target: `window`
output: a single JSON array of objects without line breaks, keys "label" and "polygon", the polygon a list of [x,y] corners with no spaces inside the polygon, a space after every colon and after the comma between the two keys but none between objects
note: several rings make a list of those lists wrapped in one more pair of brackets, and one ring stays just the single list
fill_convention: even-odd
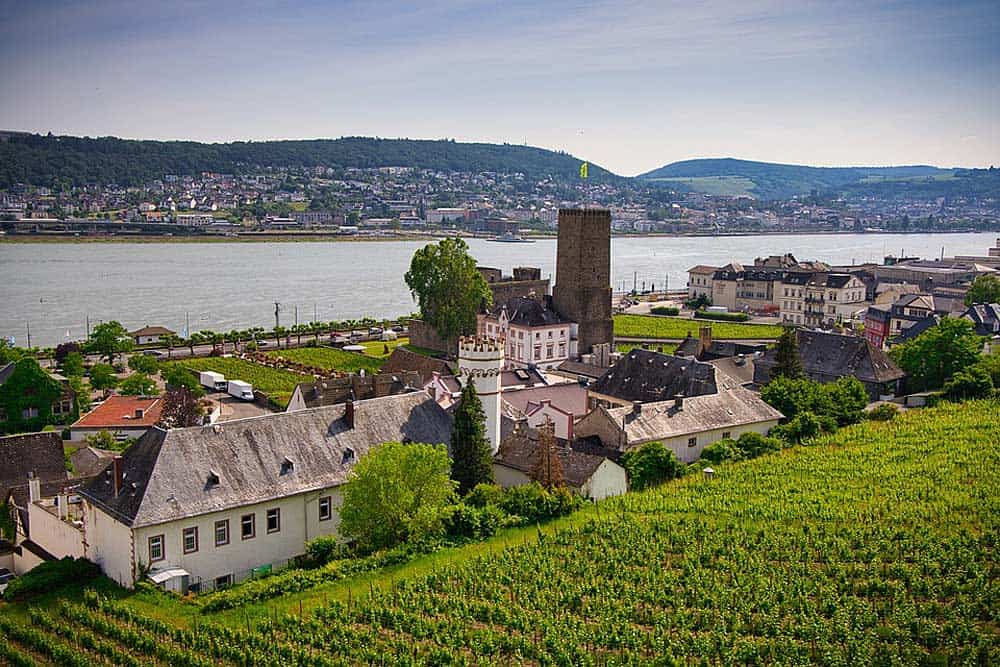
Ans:
[{"label": "window", "polygon": [[149,559],[150,563],[165,559],[164,536],[162,535],[151,536],[148,541]]},{"label": "window", "polygon": [[226,588],[232,585],[232,574],[228,574],[215,578],[215,587],[217,590]]},{"label": "window", "polygon": [[534,356],[533,358],[537,360],[541,358],[541,345],[535,345],[534,348]]},{"label": "window", "polygon": [[267,533],[275,533],[280,531],[280,509],[276,508],[267,510],[266,515],[266,527]]},{"label": "window", "polygon": [[229,521],[227,520],[215,521],[215,546],[217,547],[229,544]]},{"label": "window", "polygon": [[255,537],[255,513],[242,516],[241,521],[241,537],[245,540]]},{"label": "window", "polygon": [[39,417],[39,411],[37,407],[30,407],[22,410],[22,419],[31,419]]},{"label": "window", "polygon": [[547,336],[549,339],[553,338],[553,333],[551,330],[547,332]]},{"label": "window", "polygon": [[198,548],[198,527],[190,527],[183,530],[183,553],[187,554],[197,552]]},{"label": "window", "polygon": [[548,359],[552,359],[554,356],[554,347],[551,343],[546,346],[546,355]]},{"label": "window", "polygon": [[319,498],[319,521],[325,521],[330,520],[332,516],[332,498],[329,496]]},{"label": "window", "polygon": [[697,438],[696,436],[694,437],[690,437],[688,440],[688,447],[693,447],[697,445]]},{"label": "window", "polygon": [[729,431],[727,431],[722,433],[722,438],[725,439],[731,439],[731,432]]}]

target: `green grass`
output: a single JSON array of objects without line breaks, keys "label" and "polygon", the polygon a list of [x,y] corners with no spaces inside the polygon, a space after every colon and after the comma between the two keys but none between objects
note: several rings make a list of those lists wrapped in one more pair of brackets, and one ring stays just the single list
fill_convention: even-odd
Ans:
[{"label": "green grass", "polygon": [[[386,655],[410,655],[415,663],[436,662],[571,664],[669,662],[711,664],[992,664],[1000,656],[995,553],[1000,514],[1000,407],[996,402],[981,401],[906,412],[891,422],[865,423],[801,446],[745,462],[718,465],[712,480],[698,474],[643,492],[609,500],[547,525],[504,532],[491,540],[426,556],[399,566],[244,608],[205,616],[194,636],[236,646],[259,642],[253,650],[268,653],[268,643],[305,651],[299,658],[281,657],[282,664],[307,664],[314,651],[337,663],[367,662]],[[173,597],[125,593],[103,582],[104,590],[138,613],[194,628],[196,606]],[[27,618],[26,605],[0,605],[0,613],[18,621]],[[77,588],[35,602],[51,609],[62,595],[79,596]],[[228,635],[212,628],[216,623],[229,627]],[[232,660],[216,655],[218,665]]]},{"label": "green grass", "polygon": [[[658,348],[662,348],[664,354],[673,354],[679,345],[674,343],[665,343],[663,344],[649,344],[648,347],[655,352]],[[624,355],[636,348],[642,348],[642,343],[617,343],[616,346],[617,351]]]},{"label": "green grass", "polygon": [[[408,349],[409,338],[401,337],[393,341],[368,341],[360,343],[366,349],[365,354],[377,358],[387,358],[397,346],[402,346]],[[386,346],[388,346],[388,352],[385,351]]]},{"label": "green grass", "polygon": [[329,347],[304,347],[291,349],[275,350],[266,353],[273,358],[281,357],[295,362],[330,371],[349,372],[358,372],[363,370],[367,373],[376,373],[384,361],[364,354],[353,352],[346,352],[340,349]]},{"label": "green grass", "polygon": [[614,335],[621,337],[660,339],[684,339],[689,332],[696,337],[701,326],[711,326],[714,340],[750,339],[777,339],[782,331],[781,325],[750,324],[732,323],[684,318],[621,314],[614,316]]},{"label": "green grass", "polygon": [[659,182],[675,183],[692,191],[718,196],[737,196],[752,195],[756,184],[749,178],[741,176],[707,176],[705,177],[666,177],[650,179],[649,180]]},{"label": "green grass", "polygon": [[265,393],[276,403],[281,406],[286,406],[296,385],[301,382],[310,381],[312,377],[282,369],[275,369],[234,357],[207,357],[180,360],[166,363],[178,364],[196,371],[212,371],[221,373],[229,380],[241,380],[250,383],[254,389]]}]

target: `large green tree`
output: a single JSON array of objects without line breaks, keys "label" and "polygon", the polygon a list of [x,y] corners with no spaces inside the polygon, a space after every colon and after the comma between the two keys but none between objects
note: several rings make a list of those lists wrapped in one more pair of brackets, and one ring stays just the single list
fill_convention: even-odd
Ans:
[{"label": "large green tree", "polygon": [[895,363],[908,373],[907,386],[910,390],[924,390],[942,387],[946,381],[956,373],[979,361],[982,344],[982,338],[976,334],[972,322],[966,319],[944,317],[939,324],[925,331],[916,337],[891,349],[889,354]]},{"label": "large green tree", "polygon": [[974,304],[989,303],[996,303],[1000,302],[1000,279],[994,275],[990,274],[984,274],[977,277],[970,286],[965,298],[965,303],[970,306]]},{"label": "large green tree", "polygon": [[404,278],[419,306],[421,318],[445,340],[452,340],[459,336],[473,334],[476,329],[476,315],[480,308],[492,304],[492,293],[476,267],[476,263],[469,253],[467,244],[461,238],[449,238],[436,243],[431,243],[416,251]]},{"label": "large green tree", "polygon": [[113,367],[108,364],[95,364],[90,370],[90,384],[93,389],[105,392],[117,386],[118,380]]},{"label": "large green tree", "polygon": [[797,337],[797,330],[793,327],[785,327],[777,343],[775,359],[776,363],[771,372],[772,377],[800,378],[804,376],[804,372],[799,351]]},{"label": "large green tree", "polygon": [[485,434],[485,416],[483,408],[471,379],[462,389],[461,400],[455,411],[451,442],[451,476],[458,484],[459,493],[464,495],[481,483],[492,484],[494,480],[492,465],[492,450],[491,445]]},{"label": "large green tree", "polygon": [[455,485],[450,478],[450,461],[444,445],[389,443],[376,446],[357,462],[344,489],[340,529],[344,535],[355,540],[360,549],[368,551],[389,547],[407,540],[417,540],[442,534],[445,509],[453,502]]},{"label": "large green tree", "polygon": [[138,396],[152,396],[158,393],[155,381],[143,372],[135,372],[120,383],[119,390],[123,395]]},{"label": "large green tree", "polygon": [[116,321],[109,321],[97,325],[91,333],[86,345],[86,350],[90,353],[95,353],[106,359],[108,363],[113,364],[118,355],[130,351],[133,347],[133,342],[124,326]]}]

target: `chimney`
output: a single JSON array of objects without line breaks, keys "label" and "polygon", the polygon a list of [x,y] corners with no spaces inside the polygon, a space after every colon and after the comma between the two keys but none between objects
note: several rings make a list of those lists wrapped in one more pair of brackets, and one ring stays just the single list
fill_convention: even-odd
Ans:
[{"label": "chimney", "polygon": [[353,429],[355,425],[356,402],[352,399],[347,401],[345,404],[345,409],[344,418],[349,428]]},{"label": "chimney", "polygon": [[703,326],[699,328],[699,348],[698,357],[710,349],[712,342],[712,331],[711,326]]},{"label": "chimney", "polygon": [[29,502],[33,503],[41,499],[40,486],[40,481],[33,473],[29,473]]},{"label": "chimney", "polygon": [[683,394],[678,394],[674,397],[675,401],[675,408],[678,412],[683,410],[683,404],[684,398]]},{"label": "chimney", "polygon": [[58,516],[61,519],[66,519],[68,516],[68,497],[64,492],[57,495],[56,501]]},{"label": "chimney", "polygon": [[112,464],[113,468],[112,476],[113,480],[113,486],[114,496],[117,497],[121,492],[123,485],[123,457],[119,455],[116,455],[113,460]]},{"label": "chimney", "polygon": [[135,411],[135,418],[140,420],[143,419],[145,410],[141,408],[136,408]]},{"label": "chimney", "polygon": [[642,409],[643,405],[641,401],[634,401],[632,404],[632,415],[638,416],[642,414]]}]

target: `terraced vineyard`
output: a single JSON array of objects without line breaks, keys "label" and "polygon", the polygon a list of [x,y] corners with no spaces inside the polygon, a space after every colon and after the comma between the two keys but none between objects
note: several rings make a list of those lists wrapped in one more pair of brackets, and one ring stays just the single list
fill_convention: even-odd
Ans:
[{"label": "terraced vineyard", "polygon": [[1000,515],[1000,404],[982,401],[906,413],[893,421],[846,428],[814,445],[719,468],[712,479],[693,477],[599,504],[581,526],[562,530],[559,523],[540,527],[537,538],[453,563],[422,577],[398,579],[361,597],[332,600],[308,616],[277,616],[250,627],[224,627],[210,614],[202,624],[183,630],[137,615],[127,604],[90,595],[83,605],[65,603],[22,622],[0,618],[0,629],[25,661],[40,659],[59,664],[294,665],[391,664],[822,664],[827,665],[996,664],[1000,657],[1000,575],[996,559]]},{"label": "terraced vineyard", "polygon": [[672,339],[681,340],[689,334],[697,336],[700,327],[708,326],[712,328],[713,338],[718,340],[733,339],[776,339],[782,334],[782,326],[775,324],[747,324],[675,317],[622,314],[614,315],[614,333],[616,337],[624,337],[644,339]]}]

